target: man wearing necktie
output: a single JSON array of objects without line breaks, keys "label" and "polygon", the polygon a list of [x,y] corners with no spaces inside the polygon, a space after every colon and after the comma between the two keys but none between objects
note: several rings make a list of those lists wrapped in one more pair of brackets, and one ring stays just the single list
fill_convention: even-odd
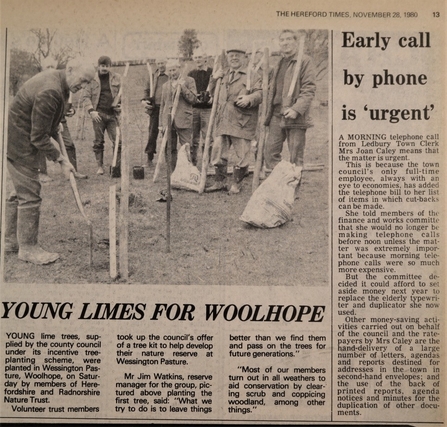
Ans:
[{"label": "man wearing necktie", "polygon": [[236,163],[233,170],[233,180],[228,194],[236,194],[240,192],[242,185],[242,181],[248,169],[250,154],[250,144],[255,135],[258,118],[258,107],[262,100],[261,80],[259,75],[251,75],[252,84],[248,88],[247,71],[245,65],[245,50],[238,47],[227,50],[227,57],[230,68],[225,71],[219,68],[213,75],[210,92],[213,93],[216,80],[221,79],[220,93],[218,99],[218,108],[211,162],[215,168],[215,183],[206,189],[207,192],[225,190],[227,189],[226,183],[228,162],[230,147],[233,146],[236,154]]},{"label": "man wearing necktie", "polygon": [[168,125],[168,117],[174,103],[175,94],[179,86],[180,94],[177,108],[174,117],[172,117],[172,136],[171,159],[171,171],[173,172],[176,166],[178,153],[177,148],[177,141],[181,146],[187,143],[191,145],[193,136],[193,106],[197,101],[197,93],[195,81],[192,77],[182,77],[180,71],[180,64],[178,60],[169,60],[166,66],[166,70],[169,80],[162,86],[162,94],[160,110],[161,118],[161,123],[160,130],[166,133]]}]

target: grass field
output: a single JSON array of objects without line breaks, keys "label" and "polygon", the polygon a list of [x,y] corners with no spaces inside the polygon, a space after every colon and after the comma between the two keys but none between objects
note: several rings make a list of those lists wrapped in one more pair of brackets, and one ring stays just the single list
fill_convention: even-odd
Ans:
[{"label": "grass field", "polygon": [[[166,187],[166,175],[164,167],[161,174],[163,178],[153,183],[153,168],[147,169],[143,180],[133,180],[132,167],[141,165],[145,160],[143,152],[147,137],[148,118],[140,104],[147,71],[145,66],[130,67],[125,89],[128,102],[128,126],[123,128],[123,142],[129,149],[129,167],[130,189],[128,258],[129,262],[129,283],[154,284],[241,285],[328,285],[329,261],[328,253],[329,237],[328,189],[329,185],[328,108],[316,102],[313,107],[314,127],[308,129],[305,164],[325,164],[322,169],[303,172],[299,194],[293,209],[293,220],[277,228],[265,230],[246,225],[239,218],[251,195],[252,174],[245,179],[242,192],[236,196],[229,196],[225,193],[199,194],[191,191],[173,190],[173,201],[171,205],[170,251],[167,251],[166,203],[156,202],[160,190]],[[42,186],[43,200],[39,241],[45,249],[60,252],[61,258],[54,265],[37,266],[19,261],[16,254],[6,254],[4,270],[6,282],[39,283],[108,283],[121,282],[120,278],[113,280],[109,276],[108,217],[109,206],[108,197],[110,185],[121,181],[106,175],[96,176],[96,165],[92,148],[93,134],[91,121],[86,118],[82,132],[82,115],[80,109],[68,122],[77,149],[79,171],[89,175],[89,179],[77,182],[86,213],[93,223],[94,238],[93,253],[93,267],[89,266],[88,226],[78,210],[68,181],[64,180],[57,167],[49,163],[49,173],[55,180]],[[105,162],[107,171],[112,159],[111,142],[106,138]]]}]

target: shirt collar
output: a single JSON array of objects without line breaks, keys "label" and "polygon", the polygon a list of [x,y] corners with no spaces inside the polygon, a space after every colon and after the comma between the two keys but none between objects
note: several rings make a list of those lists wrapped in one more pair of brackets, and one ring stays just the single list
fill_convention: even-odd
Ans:
[{"label": "shirt collar", "polygon": [[234,72],[234,75],[241,74],[246,74],[246,69],[242,67],[236,70],[234,70],[230,68],[230,73]]}]

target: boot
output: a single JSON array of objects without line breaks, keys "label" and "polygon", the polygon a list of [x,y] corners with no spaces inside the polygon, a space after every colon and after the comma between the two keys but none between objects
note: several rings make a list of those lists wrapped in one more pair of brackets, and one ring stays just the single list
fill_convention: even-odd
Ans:
[{"label": "boot", "polygon": [[30,262],[34,264],[41,265],[52,263],[59,258],[59,254],[55,253],[51,253],[44,250],[38,245],[38,233],[40,213],[40,207],[34,207],[32,208],[24,208],[18,209],[18,219],[17,224],[19,248],[18,258],[21,260]]},{"label": "boot", "polygon": [[218,165],[216,166],[215,167],[215,173],[214,184],[211,186],[206,188],[204,192],[209,192],[222,191],[227,189],[226,183],[227,175],[227,165]]},{"label": "boot", "polygon": [[87,175],[79,173],[80,172],[75,171],[73,174],[76,179],[87,179],[88,177]]},{"label": "boot", "polygon": [[19,248],[18,246],[17,233],[17,216],[18,204],[17,200],[11,201],[7,200],[5,208],[5,252],[18,252]]},{"label": "boot", "polygon": [[95,157],[97,162],[98,168],[98,169],[96,173],[98,175],[102,175],[104,174],[103,163],[103,152],[95,152]]},{"label": "boot", "polygon": [[152,164],[152,159],[150,154],[147,154],[147,161],[145,165],[143,166],[149,168]]},{"label": "boot", "polygon": [[234,167],[233,174],[233,182],[229,191],[228,194],[236,194],[240,193],[242,186],[242,182],[245,176],[248,169],[248,167]]}]

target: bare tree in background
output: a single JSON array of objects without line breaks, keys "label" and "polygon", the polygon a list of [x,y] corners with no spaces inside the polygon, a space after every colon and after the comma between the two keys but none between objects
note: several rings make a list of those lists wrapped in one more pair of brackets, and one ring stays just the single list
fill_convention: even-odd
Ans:
[{"label": "bare tree in background", "polygon": [[57,36],[58,35],[57,30],[46,29],[33,29],[29,31],[36,37],[36,47],[33,53],[34,58],[37,64],[41,64],[43,59],[52,56],[58,63],[58,67],[63,67],[69,60],[74,58],[76,55],[72,46],[61,41]]},{"label": "bare tree in background", "polygon": [[34,35],[35,41],[35,47],[31,48],[27,51],[23,49],[11,49],[10,60],[10,94],[15,95],[22,84],[27,80],[42,70],[42,62],[45,58],[50,57],[56,60],[59,68],[63,68],[69,60],[83,55],[88,45],[88,37],[86,33],[83,29],[78,29],[75,33],[63,35],[56,30],[52,30],[48,29],[31,29],[30,32]]},{"label": "bare tree in background", "polygon": [[307,45],[308,52],[312,57],[314,61],[317,72],[317,80],[321,80],[328,72],[328,32],[325,30],[307,30],[306,33],[307,41],[306,45]]},{"label": "bare tree in background", "polygon": [[[327,30],[303,30],[298,32],[307,38],[305,44],[307,54],[312,57],[315,66],[317,83],[317,98],[322,105],[327,105],[328,100],[327,97],[327,92],[328,56],[328,39],[329,35]],[[319,92],[318,88],[323,88]]]}]

